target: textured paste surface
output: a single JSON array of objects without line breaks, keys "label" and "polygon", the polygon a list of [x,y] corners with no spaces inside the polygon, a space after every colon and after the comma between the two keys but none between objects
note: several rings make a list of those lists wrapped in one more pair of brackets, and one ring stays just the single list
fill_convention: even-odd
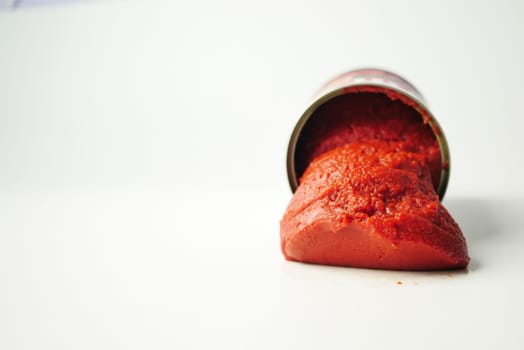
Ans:
[{"label": "textured paste surface", "polygon": [[469,263],[466,243],[460,228],[440,202],[434,186],[440,172],[440,156],[437,143],[431,131],[411,108],[379,94],[365,94],[355,102],[357,95],[338,98],[326,104],[312,124],[313,128],[305,131],[310,142],[306,144],[309,162],[298,187],[281,221],[281,247],[286,259],[311,263],[385,269],[420,270],[463,268]]}]

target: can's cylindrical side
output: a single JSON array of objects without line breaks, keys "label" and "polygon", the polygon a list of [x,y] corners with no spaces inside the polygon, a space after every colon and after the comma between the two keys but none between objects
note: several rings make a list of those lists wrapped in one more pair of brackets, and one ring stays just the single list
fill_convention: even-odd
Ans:
[{"label": "can's cylindrical side", "polygon": [[399,99],[405,104],[416,110],[423,122],[429,125],[439,145],[441,157],[441,166],[440,179],[435,189],[441,200],[444,195],[448,184],[450,169],[450,157],[448,144],[442,129],[427,107],[423,98],[419,91],[410,83],[396,74],[380,69],[359,69],[347,72],[332,79],[319,90],[312,102],[299,119],[293,131],[289,142],[287,156],[287,170],[289,183],[293,193],[298,186],[301,174],[297,173],[297,143],[304,127],[318,108],[330,100],[340,95],[370,91],[384,94],[394,99]]}]

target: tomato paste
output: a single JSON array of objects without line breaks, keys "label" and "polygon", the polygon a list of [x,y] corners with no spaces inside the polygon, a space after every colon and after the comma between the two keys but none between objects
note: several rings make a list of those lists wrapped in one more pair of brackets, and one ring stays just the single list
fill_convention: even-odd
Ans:
[{"label": "tomato paste", "polygon": [[414,108],[403,101],[381,93],[360,92],[344,94],[330,100],[318,108],[300,135],[303,146],[297,160],[298,173],[302,174],[299,185],[281,221],[281,248],[286,259],[300,262],[381,269],[426,270],[464,268],[469,262],[466,242],[458,225],[440,202],[436,190],[443,165],[439,145],[431,128]]}]

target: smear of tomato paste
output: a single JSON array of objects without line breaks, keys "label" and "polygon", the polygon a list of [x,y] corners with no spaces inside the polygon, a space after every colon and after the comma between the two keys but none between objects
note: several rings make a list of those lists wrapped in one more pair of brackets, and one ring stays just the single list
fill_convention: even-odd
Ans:
[{"label": "smear of tomato paste", "polygon": [[435,189],[440,177],[442,165],[438,143],[430,127],[413,108],[400,101],[379,93],[354,93],[337,97],[318,108],[301,134],[298,170],[302,175],[300,183],[281,221],[281,247],[286,259],[310,263],[384,269],[425,270],[463,268],[469,263],[466,242],[459,227],[441,203]]}]

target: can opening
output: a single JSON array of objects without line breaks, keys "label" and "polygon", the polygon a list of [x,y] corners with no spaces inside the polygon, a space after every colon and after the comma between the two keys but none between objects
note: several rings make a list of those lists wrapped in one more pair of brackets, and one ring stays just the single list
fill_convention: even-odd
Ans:
[{"label": "can opening", "polygon": [[[314,158],[330,150],[350,142],[378,139],[388,142],[398,142],[405,151],[418,151],[426,155],[432,182],[438,194],[442,199],[447,184],[448,172],[448,152],[446,142],[438,125],[428,112],[419,108],[417,104],[395,91],[382,88],[383,87],[353,87],[349,89],[336,91],[320,98],[305,112],[293,132],[288,151],[288,175],[293,192],[298,186],[300,177]],[[371,118],[374,125],[381,125],[377,128],[366,128],[369,122]]]}]

